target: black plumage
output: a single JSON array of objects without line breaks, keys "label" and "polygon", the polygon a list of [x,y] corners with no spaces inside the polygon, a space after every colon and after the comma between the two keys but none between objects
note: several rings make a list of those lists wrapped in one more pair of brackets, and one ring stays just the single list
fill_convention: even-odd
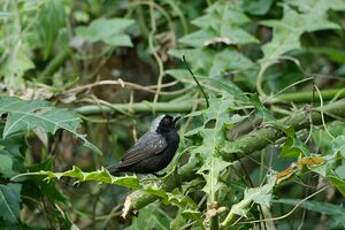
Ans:
[{"label": "black plumage", "polygon": [[111,174],[115,174],[121,172],[129,172],[142,173],[144,174],[157,172],[165,168],[173,158],[177,150],[179,142],[179,138],[176,126],[176,119],[168,115],[162,115],[154,120],[149,131],[142,136],[135,145],[130,148],[125,154],[123,158],[118,165],[110,166],[108,169]]}]

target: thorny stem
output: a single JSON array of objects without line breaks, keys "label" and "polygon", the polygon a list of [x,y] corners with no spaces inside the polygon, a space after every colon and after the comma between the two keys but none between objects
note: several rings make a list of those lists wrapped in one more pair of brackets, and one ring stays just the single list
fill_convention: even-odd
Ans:
[{"label": "thorny stem", "polygon": [[[230,143],[233,148],[225,150],[222,154],[225,161],[232,161],[235,153],[242,157],[260,150],[262,149],[271,143],[284,136],[284,132],[270,127],[265,127],[252,132]],[[170,191],[181,185],[180,183],[191,180],[198,176],[198,174],[196,174],[198,162],[193,161],[184,165],[180,170],[180,179],[178,184],[173,178],[168,178],[168,182],[164,182],[163,186],[166,191]],[[297,131],[306,128],[309,124],[309,120],[305,118],[305,111],[301,111],[293,114],[278,121],[284,123],[289,126],[293,127]],[[148,194],[139,190],[130,195],[132,199],[131,200],[130,209],[140,209],[158,199],[156,196]],[[327,105],[322,108],[323,112],[333,114],[337,116],[344,117],[345,115],[345,99],[331,104]],[[321,122],[320,108],[317,108],[311,112],[312,120],[314,124],[320,124]]]}]

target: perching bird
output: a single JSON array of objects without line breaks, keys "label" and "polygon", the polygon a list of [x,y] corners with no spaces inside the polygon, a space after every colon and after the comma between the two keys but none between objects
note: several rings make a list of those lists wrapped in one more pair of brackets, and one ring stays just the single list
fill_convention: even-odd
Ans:
[{"label": "perching bird", "polygon": [[163,115],[156,118],[153,122],[149,131],[142,136],[135,145],[130,148],[125,154],[122,160],[116,165],[108,167],[109,172],[113,175],[120,172],[132,172],[146,174],[152,173],[153,174],[165,168],[172,160],[177,150],[179,143],[179,137],[177,131],[176,122],[180,117],[174,119],[171,115]]}]

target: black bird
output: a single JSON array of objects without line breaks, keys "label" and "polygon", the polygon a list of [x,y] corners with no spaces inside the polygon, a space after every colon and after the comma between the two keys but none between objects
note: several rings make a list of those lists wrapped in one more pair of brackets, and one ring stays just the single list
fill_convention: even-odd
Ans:
[{"label": "black bird", "polygon": [[163,115],[158,117],[152,122],[151,129],[140,138],[137,143],[128,150],[118,165],[108,167],[109,172],[113,175],[120,172],[132,172],[144,174],[153,174],[165,168],[172,160],[177,150],[179,142],[179,137],[177,131],[176,122],[180,117],[174,118],[169,115]]}]

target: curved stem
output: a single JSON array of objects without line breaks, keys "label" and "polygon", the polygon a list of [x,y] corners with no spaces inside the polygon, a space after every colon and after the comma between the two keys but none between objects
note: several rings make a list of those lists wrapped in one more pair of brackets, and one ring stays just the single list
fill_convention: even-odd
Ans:
[{"label": "curved stem", "polygon": [[262,87],[263,81],[263,76],[265,71],[269,65],[270,64],[265,64],[260,67],[260,70],[257,77],[256,83],[256,87],[257,91],[259,94],[261,96],[265,98],[267,97],[267,96],[264,91]]}]

